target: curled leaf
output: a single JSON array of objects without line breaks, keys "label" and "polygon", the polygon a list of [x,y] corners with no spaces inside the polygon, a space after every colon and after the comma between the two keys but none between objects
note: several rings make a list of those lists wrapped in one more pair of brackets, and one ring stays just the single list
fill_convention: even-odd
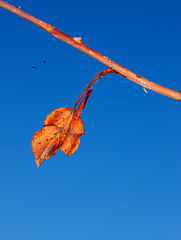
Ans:
[{"label": "curled leaf", "polygon": [[[112,68],[108,68],[104,70],[99,72],[98,72],[96,76],[87,86],[81,94],[75,104],[73,108],[59,108],[51,112],[47,117],[44,122],[44,126],[38,131],[34,135],[31,144],[35,157],[35,161],[38,167],[39,167],[44,160],[48,160],[52,155],[54,155],[59,148],[66,154],[70,156],[76,151],[80,143],[80,138],[84,133],[84,126],[82,120],[80,116],[86,104],[87,100],[92,92],[93,91],[92,84],[99,81],[103,76],[109,73],[116,73]],[[84,95],[84,99],[80,102],[80,101]],[[78,107],[76,111],[77,104]],[[81,103],[78,105],[79,102]]]},{"label": "curled leaf", "polygon": [[31,144],[36,159],[35,161],[38,167],[39,167],[44,160],[48,160],[59,148],[66,154],[70,156],[76,151],[80,143],[80,138],[84,133],[84,126],[81,118],[80,117],[82,111],[86,104],[88,98],[92,91],[92,89],[86,92],[85,96],[79,105],[77,109],[73,108],[59,108],[51,112],[47,117],[44,122],[44,126],[38,131],[34,135]]}]

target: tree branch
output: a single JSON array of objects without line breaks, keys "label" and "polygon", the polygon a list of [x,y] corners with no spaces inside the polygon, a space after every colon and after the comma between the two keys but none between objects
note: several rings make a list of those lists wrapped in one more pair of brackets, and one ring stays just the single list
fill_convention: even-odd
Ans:
[{"label": "tree branch", "polygon": [[94,58],[113,69],[114,70],[122,76],[123,76],[136,83],[140,85],[145,89],[145,88],[150,89],[154,91],[174,99],[181,101],[181,93],[179,90],[177,91],[170,89],[155,83],[129,70],[108,58],[83,43],[82,44],[81,38],[72,37],[61,31],[55,27],[52,26],[40,20],[12,5],[0,0],[0,6],[4,8],[37,25],[45,30],[54,36],[71,45],[78,49]]}]

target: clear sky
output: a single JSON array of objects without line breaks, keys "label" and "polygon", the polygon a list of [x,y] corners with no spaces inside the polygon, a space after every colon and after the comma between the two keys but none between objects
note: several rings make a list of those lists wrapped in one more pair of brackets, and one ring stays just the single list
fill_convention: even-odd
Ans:
[{"label": "clear sky", "polygon": [[[0,145],[1,151],[0,184],[0,239],[5,240],[102,240],[181,240],[181,103],[177,101],[148,90],[147,95],[140,86],[115,74],[107,75],[94,85],[94,89],[82,114],[85,130],[78,150],[70,157],[59,150],[51,159],[42,163],[41,167],[37,168],[30,144],[33,134],[42,127],[46,116],[53,110],[60,107],[72,107],[85,86],[93,79],[96,72],[107,68],[103,64],[55,38],[40,28],[8,11],[0,8],[1,33],[0,38],[0,74],[1,138]],[[83,42],[103,54],[127,68],[155,82],[176,90],[181,89],[180,71],[181,67],[181,2],[173,0],[141,1],[135,0],[89,1],[33,0],[29,1],[17,0],[10,3],[69,34],[74,37],[81,37]]]}]

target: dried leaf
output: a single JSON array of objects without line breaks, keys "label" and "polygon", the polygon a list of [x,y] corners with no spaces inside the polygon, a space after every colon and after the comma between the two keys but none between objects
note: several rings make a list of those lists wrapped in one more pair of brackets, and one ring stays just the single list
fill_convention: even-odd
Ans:
[{"label": "dried leaf", "polygon": [[[48,115],[44,122],[44,126],[38,131],[34,135],[31,144],[36,160],[35,160],[38,168],[44,160],[48,160],[52,155],[54,155],[59,148],[66,154],[70,156],[76,151],[80,143],[80,138],[84,133],[84,126],[82,120],[80,116],[86,104],[88,98],[93,91],[92,84],[98,81],[105,75],[109,73],[116,73],[112,68],[108,68],[104,70],[99,72],[98,72],[96,77],[88,84],[82,93],[79,97],[74,106],[74,108],[60,108],[53,111]],[[80,101],[77,111],[76,106]],[[83,96],[84,96],[83,100],[80,102]]]},{"label": "dried leaf", "polygon": [[77,109],[73,108],[60,108],[53,111],[48,115],[44,122],[44,126],[38,131],[34,135],[31,144],[36,160],[35,160],[38,167],[41,165],[42,161],[47,160],[60,148],[64,153],[70,156],[76,151],[80,143],[80,138],[84,133],[84,126],[81,118],[80,117],[82,111],[86,104],[88,98],[92,91],[92,89],[87,91],[85,96],[79,105]]}]

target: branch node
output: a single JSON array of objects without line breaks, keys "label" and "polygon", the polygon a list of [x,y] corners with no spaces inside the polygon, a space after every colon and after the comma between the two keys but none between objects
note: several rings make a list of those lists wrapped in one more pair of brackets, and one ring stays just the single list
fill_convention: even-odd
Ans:
[{"label": "branch node", "polygon": [[55,29],[57,29],[55,27],[50,25],[51,24],[47,24],[48,26],[47,25],[48,31],[51,35],[52,34],[54,30]]},{"label": "branch node", "polygon": [[81,43],[82,43],[81,38],[82,37],[75,37],[73,38],[76,42]]}]

